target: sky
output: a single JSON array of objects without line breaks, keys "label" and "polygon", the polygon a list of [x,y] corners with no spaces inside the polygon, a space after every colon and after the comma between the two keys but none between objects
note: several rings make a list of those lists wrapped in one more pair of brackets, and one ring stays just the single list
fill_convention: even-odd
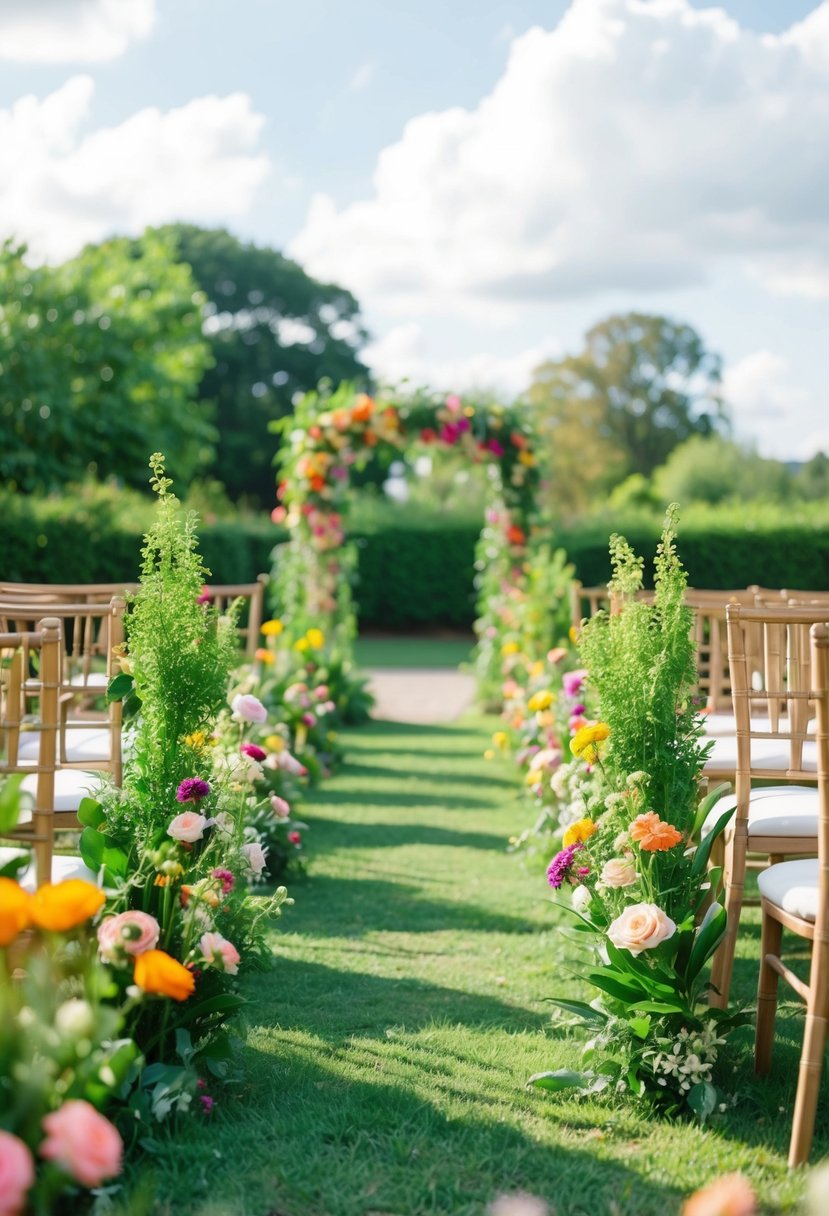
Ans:
[{"label": "sky", "polygon": [[0,236],[26,240],[33,256],[57,262],[86,243],[174,220],[226,226],[241,237],[282,249],[314,275],[354,290],[373,338],[364,355],[380,379],[428,382],[438,389],[494,388],[504,394],[520,393],[541,361],[578,350],[585,330],[614,311],[658,312],[692,324],[724,362],[724,389],[738,438],[779,459],[804,459],[829,445],[824,347],[829,331],[829,0],[726,0],[716,9],[701,0],[399,0],[302,0],[0,0]]}]

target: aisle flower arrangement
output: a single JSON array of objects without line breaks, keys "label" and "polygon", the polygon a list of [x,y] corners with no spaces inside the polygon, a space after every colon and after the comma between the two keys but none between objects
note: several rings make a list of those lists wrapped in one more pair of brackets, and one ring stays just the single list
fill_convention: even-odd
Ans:
[{"label": "aisle flower arrangement", "polygon": [[596,706],[599,720],[585,723],[571,739],[570,752],[590,774],[583,816],[568,824],[546,874],[551,887],[570,896],[568,907],[594,958],[582,977],[599,995],[590,1002],[555,1001],[561,1010],[585,1023],[592,1036],[582,1053],[580,1069],[536,1074],[530,1083],[549,1089],[627,1089],[673,1110],[687,1110],[705,1120],[724,1098],[716,1087],[715,1066],[727,1033],[744,1019],[708,1008],[705,967],[725,932],[726,912],[713,898],[720,875],[708,872],[709,851],[731,812],[721,815],[714,831],[699,842],[699,830],[719,792],[698,807],[698,782],[706,751],[692,697],[695,669],[690,612],[683,601],[686,579],[674,546],[675,510],[671,508],[655,562],[655,598],[651,605],[634,598],[642,583],[642,564],[622,538],[611,538],[613,615],[601,614],[585,624],[579,642],[589,701]]}]

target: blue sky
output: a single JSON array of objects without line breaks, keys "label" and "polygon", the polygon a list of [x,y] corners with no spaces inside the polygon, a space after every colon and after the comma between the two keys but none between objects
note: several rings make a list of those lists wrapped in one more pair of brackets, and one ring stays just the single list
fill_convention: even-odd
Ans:
[{"label": "blue sky", "polygon": [[[829,219],[822,201],[829,186],[829,6],[798,0],[724,0],[719,15],[691,0],[603,0],[395,5],[369,0],[343,5],[331,0],[129,0],[0,0],[0,229],[26,237],[41,256],[62,257],[87,240],[173,218],[225,224],[241,235],[288,249],[314,272],[355,289],[376,340],[368,352],[379,374],[425,378],[444,388],[491,384],[517,392],[538,360],[576,347],[586,327],[612,310],[660,311],[692,322],[723,356],[737,432],[771,455],[799,459],[829,444],[822,343],[829,318]],[[812,14],[802,35],[785,31]]]}]

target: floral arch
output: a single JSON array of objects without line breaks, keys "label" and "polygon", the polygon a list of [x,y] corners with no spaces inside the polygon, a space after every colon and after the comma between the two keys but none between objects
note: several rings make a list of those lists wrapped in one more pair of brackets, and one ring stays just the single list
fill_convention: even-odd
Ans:
[{"label": "floral arch", "polygon": [[535,438],[527,418],[514,408],[463,401],[456,394],[432,400],[421,397],[395,401],[371,397],[344,384],[330,395],[308,394],[291,418],[276,426],[284,432],[274,522],[288,526],[291,540],[276,549],[273,582],[287,640],[301,651],[310,628],[323,631],[329,661],[350,665],[357,622],[350,590],[356,563],[356,550],[347,540],[348,502],[352,471],[364,467],[383,445],[400,454],[436,447],[461,451],[471,463],[487,467],[488,499],[483,529],[476,553],[477,619],[476,673],[485,700],[501,677],[501,653],[505,624],[521,635],[544,624],[521,619],[526,587],[533,578],[535,553],[550,555],[537,519],[539,472]]}]

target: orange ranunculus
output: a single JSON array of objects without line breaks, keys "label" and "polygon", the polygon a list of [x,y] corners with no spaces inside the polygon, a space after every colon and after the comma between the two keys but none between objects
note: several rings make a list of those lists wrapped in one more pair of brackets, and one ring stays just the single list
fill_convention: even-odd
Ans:
[{"label": "orange ranunculus", "polygon": [[0,947],[8,946],[15,937],[31,923],[31,896],[13,879],[0,877]]},{"label": "orange ranunculus", "polygon": [[570,745],[572,754],[590,764],[596,763],[599,753],[599,745],[609,737],[610,731],[609,727],[603,723],[596,723],[592,725],[586,725],[580,728],[572,739]]},{"label": "orange ranunculus", "polygon": [[352,421],[362,423],[368,422],[372,416],[374,408],[374,403],[372,399],[365,394],[361,394],[354,405],[351,410],[351,415]]},{"label": "orange ranunculus", "polygon": [[154,949],[145,952],[137,957],[135,961],[134,978],[136,985],[146,993],[167,996],[177,1001],[185,1001],[195,990],[195,980],[191,972],[174,958],[162,950]]},{"label": "orange ranunculus", "polygon": [[508,542],[513,545],[523,545],[526,541],[526,535],[523,529],[516,525],[511,525],[507,530],[506,535]]},{"label": "orange ranunculus", "polygon": [[363,441],[365,445],[371,447],[376,446],[378,439],[377,433],[367,427],[363,435]]},{"label": "orange ranunculus", "polygon": [[318,493],[324,489],[326,484],[325,478],[317,474],[314,474],[309,478],[309,482],[311,490]]},{"label": "orange ranunculus", "polygon": [[39,928],[56,932],[63,932],[78,926],[92,917],[105,902],[105,895],[97,886],[83,879],[68,879],[56,884],[47,883],[38,888],[31,900],[31,919]]},{"label": "orange ranunculus", "polygon": [[266,665],[270,665],[274,663],[274,654],[266,648],[260,648],[262,647],[256,649],[254,657],[257,661],[265,664]]},{"label": "orange ranunculus", "polygon": [[646,851],[666,851],[681,842],[683,838],[681,833],[672,825],[660,819],[656,813],[651,811],[639,815],[631,824],[629,830],[630,838],[638,843],[641,850]]}]

